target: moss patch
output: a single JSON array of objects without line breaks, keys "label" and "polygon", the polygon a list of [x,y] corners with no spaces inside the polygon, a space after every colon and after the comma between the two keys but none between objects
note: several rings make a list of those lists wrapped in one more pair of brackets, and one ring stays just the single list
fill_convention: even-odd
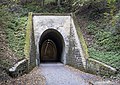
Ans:
[{"label": "moss patch", "polygon": [[85,41],[83,35],[79,26],[77,22],[77,20],[75,16],[75,14],[72,15],[72,16],[74,19],[73,18],[74,22],[77,32],[78,36],[80,40],[80,44],[81,43],[84,54],[84,55],[87,60],[89,56],[88,52],[88,49]]},{"label": "moss patch", "polygon": [[26,35],[25,42],[25,46],[24,51],[26,59],[27,58],[29,58],[30,48],[30,37],[31,39],[30,35],[31,37],[32,25],[32,12],[30,12],[28,16],[28,22],[26,30]]}]

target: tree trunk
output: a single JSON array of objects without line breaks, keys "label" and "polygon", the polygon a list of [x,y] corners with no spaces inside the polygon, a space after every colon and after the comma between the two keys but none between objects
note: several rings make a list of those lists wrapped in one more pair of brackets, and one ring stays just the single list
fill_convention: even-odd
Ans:
[{"label": "tree trunk", "polygon": [[61,5],[61,0],[58,0],[57,3],[58,3],[58,7],[62,6]]},{"label": "tree trunk", "polygon": [[41,6],[44,7],[44,4],[45,0],[41,0]]}]

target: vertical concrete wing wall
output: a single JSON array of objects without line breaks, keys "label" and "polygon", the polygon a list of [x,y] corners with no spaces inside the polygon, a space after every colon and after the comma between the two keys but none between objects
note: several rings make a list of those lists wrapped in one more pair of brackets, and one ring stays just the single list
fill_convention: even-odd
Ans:
[{"label": "vertical concrete wing wall", "polygon": [[67,58],[71,60],[66,60],[70,63],[67,63],[77,68],[82,70],[86,70],[86,66],[89,56],[87,46],[82,33],[80,29],[79,25],[76,18],[75,14],[71,14],[71,33],[70,37],[71,35],[70,40],[70,44],[69,53],[70,51],[69,57],[70,57],[72,58]]},{"label": "vertical concrete wing wall", "polygon": [[84,40],[83,36],[80,30],[80,28],[77,22],[76,18],[74,14],[71,14],[71,22],[70,26],[71,24],[70,29],[70,37],[69,41],[70,45],[69,50],[69,54],[67,60],[67,64],[68,64],[79,69],[84,70],[86,69],[86,61],[88,57],[87,51],[85,50],[87,47]]},{"label": "vertical concrete wing wall", "polygon": [[28,22],[26,30],[26,35],[25,44],[24,53],[25,51],[25,56],[28,61],[28,69],[29,71],[36,66],[36,49],[35,45],[34,32],[33,26],[32,23],[33,25],[32,18],[32,13],[30,12],[28,16]]}]

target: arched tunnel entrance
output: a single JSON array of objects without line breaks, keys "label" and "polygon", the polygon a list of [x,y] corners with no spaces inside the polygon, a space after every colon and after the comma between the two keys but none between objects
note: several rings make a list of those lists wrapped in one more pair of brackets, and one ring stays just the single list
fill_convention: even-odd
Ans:
[{"label": "arched tunnel entrance", "polygon": [[49,29],[45,31],[44,31],[41,36],[39,43],[39,48],[40,58],[40,62],[63,62],[61,61],[62,57],[64,48],[64,41],[62,36],[57,30],[53,29]]}]

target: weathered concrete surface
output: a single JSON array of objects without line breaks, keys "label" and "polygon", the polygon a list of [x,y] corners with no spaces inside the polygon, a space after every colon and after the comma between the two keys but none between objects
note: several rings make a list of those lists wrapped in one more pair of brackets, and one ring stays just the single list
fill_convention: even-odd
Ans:
[{"label": "weathered concrete surface", "polygon": [[41,71],[42,75],[46,78],[46,85],[90,85],[90,82],[93,82],[102,80],[102,79],[101,77],[86,73],[79,71],[75,71],[77,70],[71,67],[67,66],[66,66],[60,63],[55,64],[51,63],[53,64],[40,64]]},{"label": "weathered concrete surface", "polygon": [[28,16],[28,23],[26,29],[26,33],[25,44],[24,51],[25,57],[28,61],[28,71],[31,71],[36,65],[36,49],[35,44],[34,33],[33,24],[32,26],[33,18],[32,20],[33,16],[32,18],[32,12],[30,12]]},{"label": "weathered concrete surface", "polygon": [[117,71],[116,69],[99,61],[89,58],[87,62],[87,66],[86,64],[87,70],[90,74],[91,73],[104,76],[109,76],[110,78],[111,75],[115,75]]},{"label": "weathered concrete surface", "polygon": [[22,60],[18,62],[12,67],[9,69],[9,75],[12,77],[17,77],[22,75],[28,72],[28,61],[25,59]]},{"label": "weathered concrete surface", "polygon": [[85,65],[86,67],[85,62],[86,62],[83,54],[81,45],[77,34],[73,19],[71,16],[66,16],[68,15],[64,16],[60,15],[60,16],[49,15],[45,16],[43,15],[41,16],[33,16],[33,24],[35,39],[35,44],[37,48],[37,54],[36,52],[37,59],[35,60],[39,61],[37,63],[38,65],[40,60],[39,57],[40,53],[39,52],[39,42],[42,35],[45,31],[49,29],[56,30],[62,35],[64,43],[63,52],[61,58],[61,62],[64,64],[68,64],[80,69],[84,69]]},{"label": "weathered concrete surface", "polygon": [[67,55],[69,46],[69,42],[70,30],[70,16],[34,16],[33,19],[33,23],[35,38],[35,43],[37,47],[37,58],[39,62],[39,42],[43,32],[49,29],[54,29],[61,33],[61,34],[63,37],[65,45],[65,50],[63,54],[64,56],[62,58],[62,62],[65,63],[66,63],[65,59],[66,57],[65,56]]}]

